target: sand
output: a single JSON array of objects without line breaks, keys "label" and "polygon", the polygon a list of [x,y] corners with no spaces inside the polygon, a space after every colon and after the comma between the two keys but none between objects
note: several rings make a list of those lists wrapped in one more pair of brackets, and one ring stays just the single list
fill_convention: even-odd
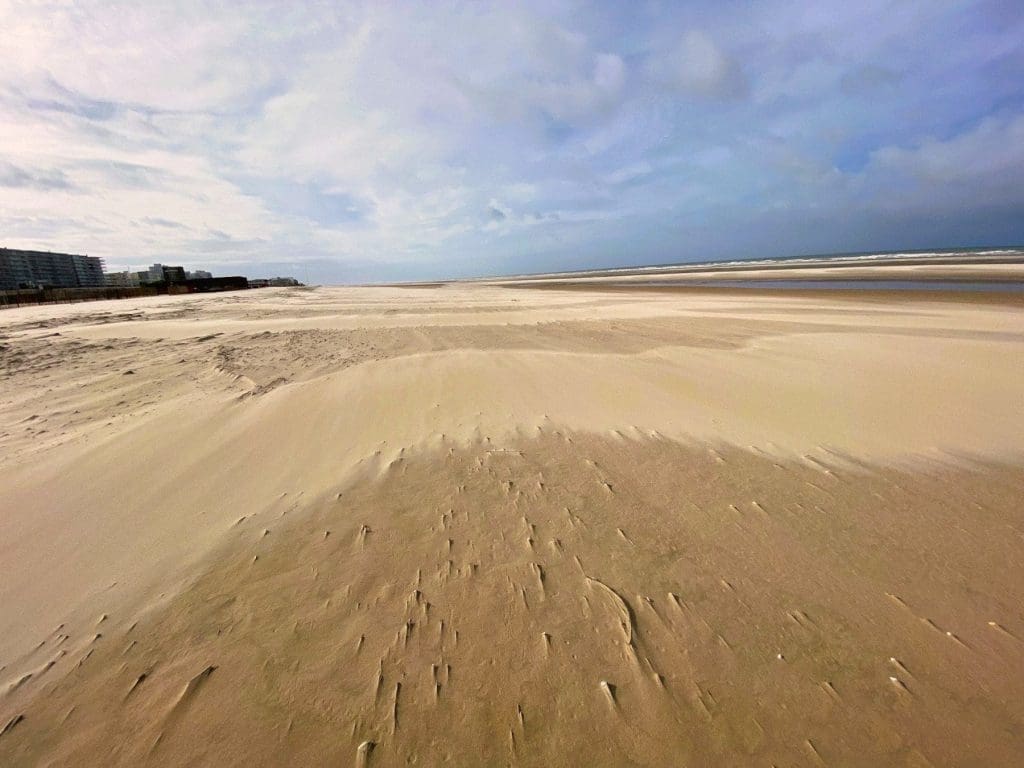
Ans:
[{"label": "sand", "polygon": [[890,293],[525,290],[490,283],[433,286],[280,290],[27,308],[0,312],[0,765],[815,765],[1008,765],[1024,760],[1024,312],[1020,299]]}]

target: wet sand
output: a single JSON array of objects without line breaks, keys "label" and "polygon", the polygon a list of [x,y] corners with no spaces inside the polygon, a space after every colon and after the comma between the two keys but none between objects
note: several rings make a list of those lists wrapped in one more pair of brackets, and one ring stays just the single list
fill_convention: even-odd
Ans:
[{"label": "wet sand", "polygon": [[707,765],[994,765],[1024,760],[1024,365],[1024,312],[1018,302],[893,292],[856,297],[799,292],[525,290],[485,284],[441,284],[428,287],[281,290],[18,309],[0,313],[0,765]]}]

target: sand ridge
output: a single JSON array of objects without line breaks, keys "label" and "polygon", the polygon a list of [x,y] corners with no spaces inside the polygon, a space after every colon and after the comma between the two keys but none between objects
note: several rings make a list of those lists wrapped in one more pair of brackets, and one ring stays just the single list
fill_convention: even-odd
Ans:
[{"label": "sand ridge", "polygon": [[[876,759],[944,763],[985,742],[993,760],[1021,753],[1012,737],[1020,679],[995,672],[1019,663],[1020,522],[1024,316],[1014,306],[847,297],[609,295],[465,286],[322,289],[25,309],[0,314],[2,368],[0,498],[0,752],[25,765],[48,760],[96,764],[252,763],[383,764],[481,753],[489,763],[549,764],[565,754],[587,755],[591,764],[735,761],[739,755],[847,763],[881,733]],[[759,665],[809,651],[768,647],[758,630],[775,624],[814,639],[815,688],[784,688]],[[825,715],[777,719],[757,703],[774,697],[780,711],[827,704]],[[688,586],[716,598],[685,623]],[[114,727],[137,731],[140,739],[113,747]],[[961,723],[938,736],[923,727],[927,719]],[[898,638],[911,651],[884,655],[886,637]],[[510,690],[497,687],[496,671],[513,671]]]},{"label": "sand ridge", "polygon": [[1005,764],[1021,753],[1019,679],[1005,672],[1021,663],[1019,542],[1002,535],[1008,522],[1020,532],[1024,519],[1005,499],[1024,490],[1019,471],[1004,467],[919,472],[822,470],[805,463],[781,463],[737,449],[701,450],[658,439],[627,440],[544,430],[536,437],[417,452],[339,494],[266,519],[239,520],[237,540],[166,606],[96,640],[79,668],[28,703],[4,748],[15,766],[44,759],[92,764],[350,764],[398,765],[413,755],[427,762],[548,765],[571,758],[590,765],[740,762],[879,764]]}]

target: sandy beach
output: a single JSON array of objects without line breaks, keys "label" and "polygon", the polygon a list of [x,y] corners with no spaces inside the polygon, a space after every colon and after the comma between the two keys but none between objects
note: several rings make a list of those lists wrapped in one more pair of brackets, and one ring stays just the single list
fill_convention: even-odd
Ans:
[{"label": "sandy beach", "polygon": [[[1024,295],[904,292],[609,290],[577,283],[538,290],[486,282],[397,287],[280,289],[21,308],[0,312],[0,766],[795,765],[1014,765],[1024,759]],[[1020,264],[981,264],[970,279],[1020,279]],[[948,265],[892,266],[933,280],[961,275]]]}]

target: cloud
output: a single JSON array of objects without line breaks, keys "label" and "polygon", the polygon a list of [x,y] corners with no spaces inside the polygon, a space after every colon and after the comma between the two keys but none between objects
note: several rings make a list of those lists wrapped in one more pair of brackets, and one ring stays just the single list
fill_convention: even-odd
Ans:
[{"label": "cloud", "polygon": [[602,90],[611,93],[618,93],[622,88],[626,79],[626,68],[622,58],[614,54],[603,53],[596,56],[594,75],[593,79],[596,86]]},{"label": "cloud", "polygon": [[845,73],[840,80],[840,87],[845,94],[852,95],[869,94],[880,89],[892,86],[898,82],[900,78],[899,74],[890,69],[882,66],[866,64],[854,67]]},{"label": "cloud", "polygon": [[0,5],[6,64],[0,71],[0,228],[7,244],[96,252],[117,268],[174,260],[224,270],[283,263],[299,253],[325,278],[391,279],[722,256],[767,255],[764,249],[845,250],[882,245],[908,247],[945,232],[980,241],[998,233],[1024,240],[1021,192],[1024,98],[1024,13],[990,1],[939,7],[927,0],[834,2],[801,8],[776,0],[723,10],[720,3],[580,5],[570,0],[487,3],[265,2],[246,5],[189,0],[161,7],[88,1]]},{"label": "cloud", "polygon": [[102,186],[107,189],[115,188],[130,189],[159,189],[169,184],[175,175],[173,171],[153,165],[113,160],[91,159],[83,159],[73,165],[80,172],[85,172],[102,179]]},{"label": "cloud", "polygon": [[900,191],[899,205],[948,209],[961,207],[967,199],[974,210],[1000,206],[1014,206],[1024,211],[1024,185],[1020,184],[1024,168],[1024,114],[1011,117],[994,117],[985,119],[970,129],[945,140],[928,137],[909,147],[885,146],[872,153],[871,161],[863,176],[875,189],[882,184]]},{"label": "cloud", "polygon": [[63,112],[91,120],[102,121],[108,120],[115,116],[118,110],[118,105],[110,101],[89,98],[65,88],[58,82],[50,78],[47,89],[54,95],[49,98],[36,98],[28,97],[26,101],[28,108],[37,111],[48,111]]},{"label": "cloud", "polygon": [[246,179],[239,182],[242,189],[258,197],[270,210],[326,226],[353,225],[363,221],[372,215],[373,207],[372,202],[340,189],[311,182],[295,182],[277,179]]},{"label": "cloud", "polygon": [[633,164],[619,168],[605,175],[603,180],[610,185],[617,185],[630,182],[644,177],[652,173],[653,168],[648,161],[644,160]]},{"label": "cloud", "polygon": [[0,160],[0,187],[17,188],[30,188],[40,190],[72,190],[74,186],[63,171],[58,169],[44,170],[22,168]]},{"label": "cloud", "polygon": [[703,31],[692,29],[685,32],[674,47],[651,60],[649,67],[653,77],[669,87],[676,88],[688,95],[711,99],[734,99],[744,96],[748,89],[747,81],[738,60],[726,54],[716,42]]},{"label": "cloud", "polygon": [[142,219],[142,224],[173,229],[186,229],[185,225],[178,222],[158,217],[146,217]]}]

